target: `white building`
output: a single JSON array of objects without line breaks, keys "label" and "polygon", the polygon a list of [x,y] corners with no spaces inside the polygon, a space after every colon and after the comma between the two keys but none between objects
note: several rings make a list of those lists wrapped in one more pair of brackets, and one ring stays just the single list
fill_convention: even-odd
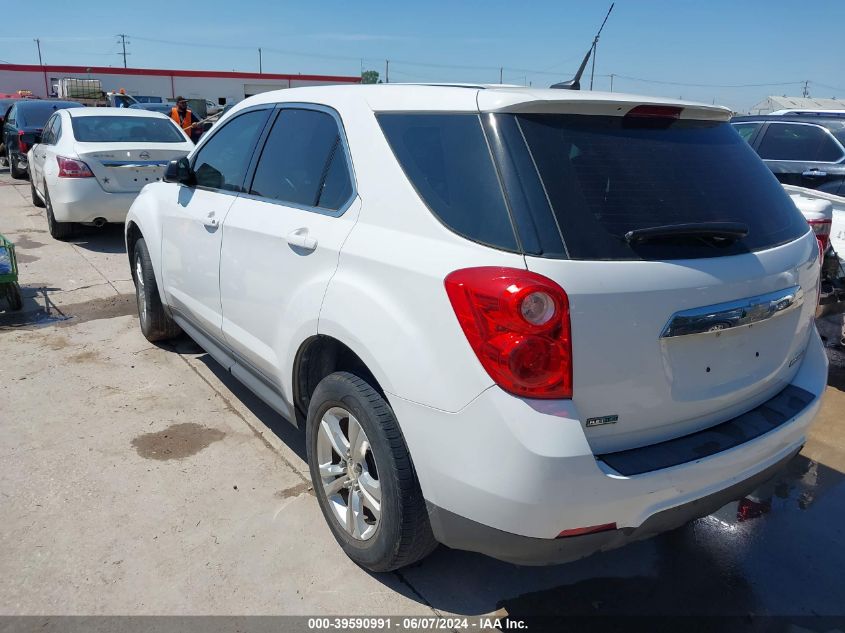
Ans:
[{"label": "white building", "polygon": [[826,98],[796,97],[780,96],[769,96],[764,100],[751,107],[749,113],[753,115],[763,115],[780,110],[808,109],[809,110],[845,110],[845,101],[841,100]]},{"label": "white building", "polygon": [[360,77],[352,76],[292,75],[280,74],[128,68],[1,64],[0,69],[0,93],[13,93],[19,90],[28,90],[37,96],[46,97],[55,92],[60,79],[67,77],[99,79],[105,91],[117,91],[123,88],[129,95],[145,95],[172,98],[177,96],[208,99],[220,104],[235,103],[252,95],[282,88],[343,83],[360,83]]}]

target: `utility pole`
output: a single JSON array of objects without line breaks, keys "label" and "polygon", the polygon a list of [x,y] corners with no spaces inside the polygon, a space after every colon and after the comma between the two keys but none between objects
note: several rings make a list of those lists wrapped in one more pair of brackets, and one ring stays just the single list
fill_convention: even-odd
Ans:
[{"label": "utility pole", "polygon": [[259,46],[258,50],[259,58],[259,74],[263,74],[262,55],[262,50]]},{"label": "utility pole", "polygon": [[612,72],[610,75],[610,91],[612,94],[613,90],[613,86],[614,76],[615,76]]},{"label": "utility pole", "polygon": [[503,84],[503,67],[500,67],[500,73],[499,80],[499,84]]},{"label": "utility pole", "polygon": [[44,78],[46,97],[50,96],[49,84],[48,83],[46,71],[43,64],[40,45],[40,39],[36,38],[34,40],[37,46],[39,63],[39,67],[41,65]]},{"label": "utility pole", "polygon": [[385,59],[385,83],[389,83],[389,60]]},{"label": "utility pole", "polygon": [[127,66],[127,62],[126,55],[127,57],[126,46],[126,34],[117,34],[121,39],[122,49],[122,53],[117,54],[122,55],[123,59],[124,67],[125,69]]},{"label": "utility pole", "polygon": [[807,98],[810,97],[809,88],[809,80],[805,80],[804,82],[803,93],[803,97]]}]

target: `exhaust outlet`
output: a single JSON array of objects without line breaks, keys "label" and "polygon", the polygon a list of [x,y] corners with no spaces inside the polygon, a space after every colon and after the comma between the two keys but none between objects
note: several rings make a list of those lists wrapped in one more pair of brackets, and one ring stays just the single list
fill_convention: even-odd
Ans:
[{"label": "exhaust outlet", "polygon": [[93,220],[93,225],[98,228],[100,228],[104,226],[107,222],[105,218],[99,217]]}]

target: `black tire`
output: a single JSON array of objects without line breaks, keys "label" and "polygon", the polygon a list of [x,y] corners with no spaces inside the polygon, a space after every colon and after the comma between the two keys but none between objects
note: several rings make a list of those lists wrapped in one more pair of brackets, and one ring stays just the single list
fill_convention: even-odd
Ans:
[{"label": "black tire", "polygon": [[[310,401],[306,425],[306,441],[309,467],[314,488],[321,510],[335,538],[350,559],[365,568],[375,572],[391,571],[411,564],[430,554],[437,546],[429,522],[426,508],[411,457],[392,409],[377,391],[364,380],[348,372],[336,372],[323,379],[318,385]],[[374,534],[366,540],[356,539],[346,531],[332,509],[322,484],[317,455],[318,432],[324,415],[333,407],[340,407],[355,417],[368,438],[378,477],[381,493],[381,515]]]},{"label": "black tire", "polygon": [[16,160],[14,156],[9,158],[10,173],[13,179],[22,180],[27,179],[28,175],[28,171],[18,169],[16,165]]},{"label": "black tire", "polygon": [[7,284],[6,289],[6,298],[10,311],[17,311],[22,309],[23,304],[19,286],[17,282]]},{"label": "black tire", "polygon": [[160,298],[150,256],[143,238],[134,243],[132,259],[132,275],[135,283],[140,327],[146,339],[151,342],[155,342],[174,338],[180,334],[181,330],[166,312]]},{"label": "black tire", "polygon": [[45,208],[45,203],[39,196],[37,192],[33,181],[30,178],[31,192],[32,204],[36,207],[41,208]]},{"label": "black tire", "polygon": [[49,233],[54,239],[61,240],[65,240],[71,237],[75,231],[74,223],[68,222],[58,222],[55,218],[48,190],[45,183],[44,192],[46,212]]}]

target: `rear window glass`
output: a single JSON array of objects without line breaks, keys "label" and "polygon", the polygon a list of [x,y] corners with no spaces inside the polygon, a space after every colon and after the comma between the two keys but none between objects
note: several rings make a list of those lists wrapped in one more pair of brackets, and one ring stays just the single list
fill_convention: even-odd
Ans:
[{"label": "rear window glass", "polygon": [[[796,239],[808,231],[807,224],[766,166],[728,122],[675,121],[670,124],[643,119],[633,120],[616,117],[551,114],[515,115],[540,174],[570,259],[681,259],[730,255],[768,248]],[[704,222],[738,222],[748,226],[748,236],[728,244],[688,237],[628,244],[623,236],[629,231],[660,226]]]},{"label": "rear window glass", "polygon": [[408,178],[429,208],[448,228],[472,240],[507,250],[516,250],[517,243],[489,149],[478,116],[473,114],[380,114],[378,120],[393,151]]},{"label": "rear window glass", "polygon": [[72,125],[75,139],[80,142],[94,142],[103,143],[116,142],[175,143],[183,143],[187,141],[170,119],[135,116],[88,116],[86,117],[72,117]]},{"label": "rear window glass", "polygon": [[80,104],[69,102],[31,101],[26,103],[19,103],[17,117],[17,126],[39,127],[44,125],[49,118],[56,110],[69,108],[82,107]]}]

